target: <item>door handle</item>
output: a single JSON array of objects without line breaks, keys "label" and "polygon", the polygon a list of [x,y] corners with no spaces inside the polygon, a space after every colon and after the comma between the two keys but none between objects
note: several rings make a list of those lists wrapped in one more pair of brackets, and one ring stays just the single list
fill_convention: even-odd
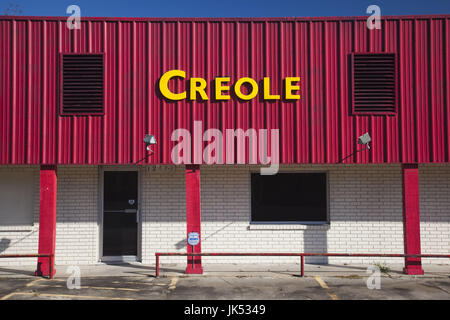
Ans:
[{"label": "door handle", "polygon": [[125,209],[123,210],[104,210],[105,213],[119,213],[132,214],[136,214],[136,223],[139,223],[140,221],[140,217],[139,215],[140,211],[136,209]]}]

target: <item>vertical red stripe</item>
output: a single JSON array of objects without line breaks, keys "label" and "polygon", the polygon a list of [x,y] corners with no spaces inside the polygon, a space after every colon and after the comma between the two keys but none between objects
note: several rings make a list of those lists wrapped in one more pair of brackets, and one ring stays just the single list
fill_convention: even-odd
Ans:
[{"label": "vertical red stripe", "polygon": [[[40,173],[40,199],[39,204],[39,239],[38,254],[50,254],[54,257],[55,251],[56,223],[57,186],[56,166],[41,166]],[[45,257],[38,259],[36,275],[49,276],[49,259]],[[54,273],[54,259],[52,259],[52,269]]]},{"label": "vertical red stripe", "polygon": [[[200,192],[201,194],[200,185],[200,166],[196,165],[188,165],[185,172],[186,184],[186,212],[187,234],[194,232],[199,233],[200,243],[195,246],[192,246],[187,243],[187,253],[201,253],[201,213]],[[187,264],[186,273],[190,274],[194,273],[199,274],[203,273],[203,269],[201,263],[201,257],[187,257]]]},{"label": "vertical red stripe", "polygon": [[[421,254],[420,239],[419,191],[419,170],[417,164],[405,164],[402,166],[403,188],[403,216],[404,238],[404,250],[405,254]],[[408,274],[423,274],[423,270],[421,266],[421,258],[405,258],[405,267],[404,272]]]}]

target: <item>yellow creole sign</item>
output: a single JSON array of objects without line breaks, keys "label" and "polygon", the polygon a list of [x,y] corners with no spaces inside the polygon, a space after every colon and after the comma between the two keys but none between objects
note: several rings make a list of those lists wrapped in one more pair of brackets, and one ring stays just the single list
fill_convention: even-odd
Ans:
[{"label": "yellow creole sign", "polygon": [[[206,92],[207,84],[205,78],[197,78],[193,77],[188,80],[188,89],[177,93],[173,92],[169,89],[169,81],[173,78],[179,77],[186,80],[186,73],[182,70],[170,70],[162,75],[159,82],[159,89],[162,95],[166,98],[174,101],[187,99],[196,100],[198,96],[202,100],[210,100]],[[301,98],[298,92],[300,89],[299,82],[301,77],[288,77],[284,78],[284,90],[278,94],[271,93],[270,88],[270,77],[264,77],[262,86],[264,100],[280,100],[283,94],[283,99],[290,100],[297,100]],[[238,78],[233,87],[235,95],[242,100],[250,100],[254,98],[258,95],[259,87],[258,83],[253,79],[248,77]],[[214,80],[214,100],[230,100],[230,89],[231,91],[230,77],[216,77]],[[244,85],[249,88],[246,93],[241,92]]]}]

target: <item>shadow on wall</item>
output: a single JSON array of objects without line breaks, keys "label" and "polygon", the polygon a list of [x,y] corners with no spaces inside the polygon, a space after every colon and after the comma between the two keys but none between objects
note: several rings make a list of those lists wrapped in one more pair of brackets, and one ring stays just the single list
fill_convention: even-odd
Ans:
[{"label": "shadow on wall", "polygon": [[[328,253],[327,240],[327,230],[312,230],[307,228],[303,234],[303,252],[308,253]],[[328,257],[324,256],[311,256],[309,257],[305,257],[305,263],[312,264],[328,264]]]},{"label": "shadow on wall", "polygon": [[0,241],[0,254],[5,251],[13,245],[14,246],[20,243],[24,240],[28,238],[38,231],[38,229],[36,229],[28,233],[24,236],[20,238],[16,239],[15,238],[13,243],[12,244],[12,240],[8,238],[2,238]]},{"label": "shadow on wall", "polygon": [[4,252],[5,251],[9,248],[11,241],[10,239],[6,238],[2,238],[0,241],[0,253]]},{"label": "shadow on wall", "polygon": [[175,246],[177,250],[179,250],[187,246],[187,238],[183,238],[183,239],[176,243]]},{"label": "shadow on wall", "polygon": [[[233,224],[233,222],[231,222],[226,225],[218,229],[214,232],[205,237],[202,238],[202,241],[204,241],[219,233],[221,231],[225,230],[225,229]],[[187,238],[183,238],[182,240],[176,243],[176,249],[179,250],[187,246]]]}]

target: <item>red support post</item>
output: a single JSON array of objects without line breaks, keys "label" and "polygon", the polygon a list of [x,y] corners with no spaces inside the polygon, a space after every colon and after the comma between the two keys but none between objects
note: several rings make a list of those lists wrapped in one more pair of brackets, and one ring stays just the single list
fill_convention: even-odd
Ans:
[{"label": "red support post", "polygon": [[158,277],[159,277],[159,256],[160,255],[156,254],[156,261],[155,276]]},{"label": "red support post", "polygon": [[[187,253],[201,253],[201,213],[200,190],[200,165],[186,165],[186,213],[187,231],[187,235],[192,232],[197,232],[199,235],[200,242],[193,247],[187,243]],[[185,272],[188,274],[203,274],[203,269],[201,263],[201,256],[187,256],[187,267]]]},{"label": "red support post", "polygon": [[304,277],[304,257],[302,254],[301,259],[301,277]]},{"label": "red support post", "polygon": [[[405,254],[421,254],[420,237],[420,226],[419,203],[419,172],[417,164],[403,164],[402,167],[403,193],[403,219],[404,241],[404,250]],[[404,273],[411,275],[419,275],[424,274],[421,264],[421,258],[417,258],[405,257],[405,264]]]},{"label": "red support post", "polygon": [[48,254],[52,255],[51,258],[45,257],[38,257],[37,269],[34,275],[53,277],[55,272],[54,267],[55,242],[56,232],[56,213],[57,191],[57,185],[56,166],[42,165],[40,171],[40,194],[39,217],[39,239],[38,254]]}]

